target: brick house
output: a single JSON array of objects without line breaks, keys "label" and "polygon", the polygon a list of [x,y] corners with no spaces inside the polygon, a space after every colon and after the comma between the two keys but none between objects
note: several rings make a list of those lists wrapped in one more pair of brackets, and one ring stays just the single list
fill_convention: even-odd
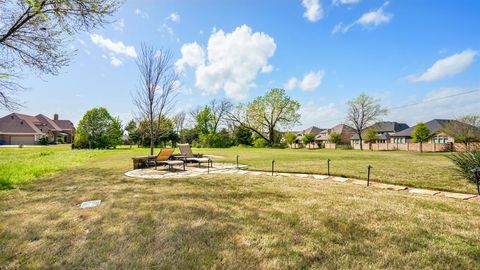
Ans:
[{"label": "brick house", "polygon": [[355,129],[347,125],[343,124],[339,124],[331,128],[321,131],[315,138],[317,143],[322,144],[328,143],[329,138],[331,134],[335,132],[336,133],[340,134],[340,143],[338,144],[350,144],[350,141],[352,137],[355,133]]},{"label": "brick house", "polygon": [[[453,143],[455,142],[454,138],[447,135],[442,131],[447,124],[454,122],[460,125],[467,125],[456,120],[442,119],[434,119],[425,123],[430,131],[431,138],[429,142],[432,143],[441,143],[439,144]],[[391,143],[399,143],[401,144],[414,142],[412,140],[413,132],[416,126],[414,126],[409,128],[392,135]]]},{"label": "brick house", "polygon": [[[367,129],[372,128],[376,130],[377,132],[377,138],[376,142],[371,142],[374,143],[386,143],[391,141],[392,136],[403,130],[407,129],[409,128],[408,124],[389,121],[381,121],[383,122],[378,122],[365,129],[362,133],[362,137],[366,136],[365,135],[364,133]],[[359,134],[354,134],[351,139],[351,144],[353,145],[360,144],[360,139],[358,135]]]},{"label": "brick house", "polygon": [[0,118],[0,145],[30,145],[37,144],[41,137],[46,136],[51,143],[60,141],[64,143],[72,143],[74,138],[75,130],[73,123],[69,120],[60,120],[57,113],[55,114],[53,119],[41,114],[34,116],[16,113],[12,113],[8,115]]}]

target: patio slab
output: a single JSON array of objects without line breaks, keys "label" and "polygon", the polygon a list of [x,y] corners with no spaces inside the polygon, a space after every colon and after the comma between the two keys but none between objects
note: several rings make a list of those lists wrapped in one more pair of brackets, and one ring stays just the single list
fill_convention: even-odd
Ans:
[{"label": "patio slab", "polygon": [[433,196],[438,194],[442,192],[434,190],[421,189],[418,189],[414,188],[407,191],[410,193],[425,195],[428,195]]},{"label": "patio slab", "polygon": [[350,179],[343,177],[333,177],[332,180],[338,182],[346,182]]},{"label": "patio slab", "polygon": [[323,180],[325,180],[329,178],[329,176],[325,175],[313,175],[314,179]]},{"label": "patio slab", "polygon": [[442,196],[444,196],[450,198],[465,200],[471,199],[478,196],[471,194],[456,193],[450,192],[441,192],[441,193],[437,195]]},{"label": "patio slab", "polygon": [[399,191],[405,190],[408,188],[405,186],[396,185],[390,184],[386,184],[374,182],[369,185],[377,188]]}]

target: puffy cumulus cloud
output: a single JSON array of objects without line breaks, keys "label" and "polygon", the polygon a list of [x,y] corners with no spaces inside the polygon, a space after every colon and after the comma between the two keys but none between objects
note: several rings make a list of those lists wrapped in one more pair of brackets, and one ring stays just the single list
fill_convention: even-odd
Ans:
[{"label": "puffy cumulus cloud", "polygon": [[179,22],[180,20],[180,15],[178,13],[174,12],[172,13],[164,19],[172,21],[173,22]]},{"label": "puffy cumulus cloud", "polygon": [[299,80],[295,77],[290,78],[284,85],[285,89],[287,90],[291,90],[297,87],[304,91],[312,91],[318,88],[321,84],[325,74],[325,70],[320,70],[318,71],[312,71],[304,75],[303,79],[301,81]]},{"label": "puffy cumulus cloud", "polygon": [[181,48],[181,53],[182,57],[178,60],[177,60],[175,64],[178,72],[183,72],[184,70],[185,65],[187,65],[191,67],[197,67],[203,65],[205,62],[205,53],[203,49],[198,43],[194,42],[193,43],[183,44]]},{"label": "puffy cumulus cloud", "polygon": [[393,18],[393,14],[384,12],[386,6],[390,3],[387,1],[379,8],[375,10],[365,13],[358,19],[354,22],[350,24],[345,24],[341,22],[335,25],[332,31],[332,34],[339,33],[337,32],[346,33],[347,32],[356,25],[360,25],[366,28],[372,28],[389,22]]},{"label": "puffy cumulus cloud", "polygon": [[324,70],[320,70],[316,72],[310,72],[305,75],[303,79],[300,83],[299,85],[300,89],[304,90],[305,91],[312,91],[316,89],[321,83],[325,73]]},{"label": "puffy cumulus cloud", "polygon": [[426,82],[438,80],[453,76],[462,72],[469,68],[473,64],[474,60],[478,53],[479,52],[469,49],[468,49],[461,52],[436,61],[433,65],[420,75],[411,75],[407,77],[412,82]]},{"label": "puffy cumulus cloud", "polygon": [[311,22],[315,22],[323,18],[323,9],[321,5],[318,0],[302,0],[302,4],[305,9],[305,11],[303,14],[304,17]]},{"label": "puffy cumulus cloud", "polygon": [[249,89],[255,86],[254,81],[257,75],[264,67],[268,66],[268,59],[273,56],[276,49],[276,45],[274,39],[265,33],[259,32],[253,32],[251,28],[246,25],[242,25],[230,33],[226,33],[222,30],[214,30],[209,38],[208,45],[206,51],[196,43],[184,44],[181,50],[182,56],[176,63],[177,70],[183,70],[186,65],[193,67],[195,69],[196,87],[202,90],[204,94],[216,93],[221,90],[224,90],[227,97],[235,99],[242,99],[248,96]]},{"label": "puffy cumulus cloud", "polygon": [[102,48],[107,50],[112,53],[123,55],[129,57],[134,58],[138,57],[136,52],[135,47],[131,46],[127,46],[122,42],[121,41],[115,42],[109,39],[97,34],[90,34],[91,41],[96,45]]}]

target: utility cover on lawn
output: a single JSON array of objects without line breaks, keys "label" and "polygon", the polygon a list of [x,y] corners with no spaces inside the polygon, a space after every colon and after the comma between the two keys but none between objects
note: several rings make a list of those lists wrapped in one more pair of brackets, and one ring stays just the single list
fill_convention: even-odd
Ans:
[{"label": "utility cover on lawn", "polygon": [[94,201],[89,201],[83,202],[81,203],[80,208],[89,208],[99,206],[101,204],[101,200],[92,200]]}]

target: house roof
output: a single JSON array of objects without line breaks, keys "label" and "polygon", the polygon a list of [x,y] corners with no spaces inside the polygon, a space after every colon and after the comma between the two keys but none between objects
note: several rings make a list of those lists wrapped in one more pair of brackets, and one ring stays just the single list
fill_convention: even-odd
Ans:
[{"label": "house roof", "polygon": [[67,127],[68,125],[68,128],[61,127],[53,120],[44,115],[40,114],[36,116],[32,116],[18,113],[12,113],[4,117],[0,118],[0,134],[8,134],[37,135],[44,134],[51,130],[56,131],[71,130],[74,128],[72,123],[68,120],[56,120],[61,121],[61,125]]},{"label": "house roof", "polygon": [[73,123],[69,120],[53,120],[61,130],[73,130],[75,128]]},{"label": "house roof", "polygon": [[322,140],[327,141],[331,133],[335,132],[339,134],[341,134],[346,131],[348,131],[350,132],[355,130],[351,127],[347,125],[343,124],[339,124],[329,129],[324,130],[321,132],[316,136],[316,140]]},{"label": "house roof", "polygon": [[[434,119],[425,123],[430,131],[430,135],[432,135],[440,131],[447,124],[454,121],[458,122],[457,120],[443,119]],[[397,134],[392,135],[392,137],[412,137],[413,130],[414,130],[416,126],[414,126],[409,128],[396,133]]]},{"label": "house roof", "polygon": [[312,134],[316,135],[323,131],[324,129],[319,128],[315,126],[311,126],[313,127],[310,127],[300,132],[299,133],[298,135]]},{"label": "house roof", "polygon": [[[378,122],[372,125],[367,128],[373,128],[379,133],[396,133],[409,128],[408,124],[389,121],[385,121],[381,122]],[[382,136],[379,135],[376,137],[380,140],[389,139],[390,135]],[[358,134],[354,134],[352,137],[353,140],[358,140],[359,138]]]}]

